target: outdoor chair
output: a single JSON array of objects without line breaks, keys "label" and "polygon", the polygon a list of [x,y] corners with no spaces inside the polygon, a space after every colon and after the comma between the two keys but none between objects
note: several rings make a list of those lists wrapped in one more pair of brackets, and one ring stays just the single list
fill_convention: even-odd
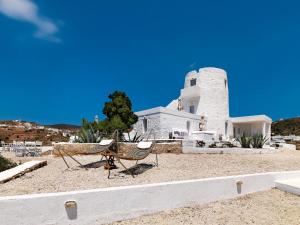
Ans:
[{"label": "outdoor chair", "polygon": [[[117,142],[115,136],[119,134],[118,133],[116,130],[112,135],[112,138],[110,139],[104,139],[99,142],[101,143],[99,143],[92,148],[87,151],[87,154],[101,154],[102,156],[101,160],[100,160],[101,162],[104,156],[105,158],[105,155],[100,153],[103,153],[110,150],[112,147],[112,146],[116,145],[117,147]],[[58,151],[61,157],[68,168],[70,168],[70,167],[62,153],[63,151],[63,153],[74,161],[81,166],[81,167],[86,169],[83,164],[81,163],[71,155],[65,151],[60,149],[58,149]]]},{"label": "outdoor chair", "polygon": [[34,149],[28,148],[24,145],[15,145],[11,147],[13,148],[12,149],[15,153],[16,157],[23,157],[28,156],[35,157],[40,156],[40,151],[39,153],[38,149]]},{"label": "outdoor chair", "polygon": [[26,155],[27,151],[27,150],[26,146],[22,145],[24,146],[20,145],[13,145],[12,147],[12,151],[16,152],[15,153],[15,156],[18,157],[24,157]]},{"label": "outdoor chair", "polygon": [[[117,162],[121,164],[124,169],[130,172],[133,178],[134,178],[134,175],[132,171],[128,170],[128,168],[123,164],[121,160],[137,161],[135,165],[137,165],[138,161],[142,160],[149,156],[152,152],[154,148],[156,143],[155,140],[155,135],[153,141],[149,141],[148,139],[150,135],[153,131],[151,130],[148,135],[147,139],[144,141],[139,142],[136,147],[127,153],[123,154],[115,153],[111,152],[111,154],[117,161]],[[156,162],[155,164],[158,168],[158,157],[157,152],[155,152],[156,156]],[[109,171],[108,178],[110,177],[110,170],[107,171]]]}]

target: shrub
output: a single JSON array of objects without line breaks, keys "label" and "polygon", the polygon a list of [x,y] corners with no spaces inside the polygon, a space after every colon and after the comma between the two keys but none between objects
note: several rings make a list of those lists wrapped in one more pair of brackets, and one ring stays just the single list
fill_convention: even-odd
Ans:
[{"label": "shrub", "polygon": [[214,143],[213,143],[209,145],[209,148],[216,148],[218,146]]},{"label": "shrub", "polygon": [[268,141],[268,139],[265,135],[265,137],[261,134],[257,134],[252,137],[252,141],[251,143],[253,148],[263,148],[264,144]]},{"label": "shrub", "polygon": [[138,142],[142,141],[143,139],[142,135],[140,135],[137,133],[136,132],[133,138],[131,138],[129,132],[128,134],[128,139],[126,139],[123,135],[122,138],[123,142],[137,143]]},{"label": "shrub", "polygon": [[82,122],[82,127],[78,133],[77,132],[77,137],[75,141],[75,142],[80,143],[98,143],[101,141],[102,137],[101,133],[99,131],[95,131],[92,124],[90,124],[87,120],[83,119]]},{"label": "shrub", "polygon": [[17,164],[13,162],[12,162],[9,160],[0,155],[0,172],[1,172],[14,167],[18,165]]},{"label": "shrub", "polygon": [[244,135],[246,134],[244,132],[243,135],[236,140],[240,143],[240,144],[242,148],[249,148],[251,147],[252,137]]}]

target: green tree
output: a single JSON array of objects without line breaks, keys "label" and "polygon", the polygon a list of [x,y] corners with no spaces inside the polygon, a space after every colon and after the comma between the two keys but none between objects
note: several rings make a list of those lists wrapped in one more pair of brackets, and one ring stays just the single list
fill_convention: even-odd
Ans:
[{"label": "green tree", "polygon": [[[133,124],[135,124],[138,120],[138,116],[133,113],[132,109],[132,105],[131,101],[127,95],[123,92],[117,91],[116,91],[108,96],[109,100],[111,101],[105,103],[103,110],[103,114],[107,116],[106,120],[109,124],[108,125],[108,129],[110,132],[116,129],[122,130],[123,131],[127,131],[131,129]],[[103,121],[101,121],[100,124],[102,123],[103,125]]]},{"label": "green tree", "polygon": [[133,113],[132,109],[132,105],[131,101],[127,95],[124,92],[116,91],[108,96],[111,101],[106,102],[103,109],[103,114],[107,117],[103,120],[98,122],[94,121],[95,122],[90,122],[86,119],[82,119],[82,127],[78,134],[77,142],[99,142],[103,136],[109,135],[113,133],[117,128],[120,132],[120,135],[122,135],[122,132],[129,132],[132,127],[138,120],[138,116]]}]

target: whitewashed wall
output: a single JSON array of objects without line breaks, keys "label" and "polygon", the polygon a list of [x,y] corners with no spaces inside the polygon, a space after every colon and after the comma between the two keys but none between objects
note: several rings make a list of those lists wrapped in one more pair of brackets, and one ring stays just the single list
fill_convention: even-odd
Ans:
[{"label": "whitewashed wall", "polygon": [[[201,95],[199,105],[199,114],[207,115],[207,129],[216,131],[220,134],[225,135],[225,123],[229,118],[229,105],[228,86],[227,75],[225,71],[221,69],[213,68],[204,68],[199,70],[199,75],[201,91]],[[225,84],[225,79],[226,81],[226,87]]]},{"label": "whitewashed wall", "polygon": [[146,118],[148,126],[147,125],[148,131],[153,129],[156,135],[156,138],[163,139],[169,139],[169,133],[172,132],[172,129],[176,129],[187,130],[187,121],[190,121],[190,132],[194,131],[199,130],[199,126],[200,120],[197,115],[177,111],[162,107],[152,109],[143,111],[137,113],[139,117],[138,122],[134,126],[134,130],[141,134],[143,133],[143,119]]},{"label": "whitewashed wall", "polygon": [[271,124],[263,122],[254,122],[252,123],[247,123],[233,124],[233,128],[235,128],[237,137],[243,135],[244,132],[246,135],[250,135],[261,134],[265,136],[270,140],[271,138]]},{"label": "whitewashed wall", "polygon": [[[275,187],[275,181],[300,177],[300,171],[291,171],[289,172],[279,172],[212,178],[143,185],[105,188],[92,190],[44,194],[4,197],[0,197],[0,225],[7,225],[80,225],[103,224],[135,217],[146,214],[177,208],[190,206],[238,197],[251,193],[268,190]],[[72,208],[66,208],[64,204],[68,201],[72,201],[76,202],[76,207]],[[243,184],[238,185],[239,181]]]},{"label": "whitewashed wall", "polygon": [[187,123],[189,120],[190,124],[190,133],[193,131],[199,130],[199,125],[200,121],[201,120],[188,117],[179,116],[175,115],[162,113],[161,116],[161,132],[162,138],[168,138],[169,136],[169,132],[172,132],[172,128],[175,128],[183,130],[187,130]]},{"label": "whitewashed wall", "polygon": [[[134,125],[134,129],[139,135],[144,134],[143,124],[143,120],[144,118],[147,119],[147,127],[149,132],[152,128],[154,132],[156,138],[162,138],[161,125],[161,117],[160,113],[154,113],[156,114],[152,114],[140,116],[138,122]],[[150,138],[152,138],[151,136]]]},{"label": "whitewashed wall", "polygon": [[[198,71],[192,71],[187,74],[185,80],[185,90],[187,91],[195,87],[190,87],[190,79],[197,79],[198,94],[201,97],[190,98],[192,97],[185,98],[181,96],[183,99],[183,105],[187,112],[190,105],[196,105],[196,114],[206,116],[207,120],[207,130],[211,130],[215,131],[219,134],[225,135],[225,122],[229,120],[229,105],[228,84],[227,75],[225,71],[221,69],[207,67],[209,68],[202,68]],[[184,93],[183,89],[181,93]]]}]

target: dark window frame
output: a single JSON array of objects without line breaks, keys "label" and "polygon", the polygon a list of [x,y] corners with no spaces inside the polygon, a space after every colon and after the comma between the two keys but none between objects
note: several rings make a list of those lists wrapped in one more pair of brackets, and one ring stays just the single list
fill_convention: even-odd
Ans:
[{"label": "dark window frame", "polygon": [[195,106],[194,105],[190,105],[189,108],[189,112],[193,114],[195,114]]},{"label": "dark window frame", "polygon": [[197,84],[197,80],[198,79],[194,78],[190,80],[190,84],[191,88],[192,86],[196,86]]}]

